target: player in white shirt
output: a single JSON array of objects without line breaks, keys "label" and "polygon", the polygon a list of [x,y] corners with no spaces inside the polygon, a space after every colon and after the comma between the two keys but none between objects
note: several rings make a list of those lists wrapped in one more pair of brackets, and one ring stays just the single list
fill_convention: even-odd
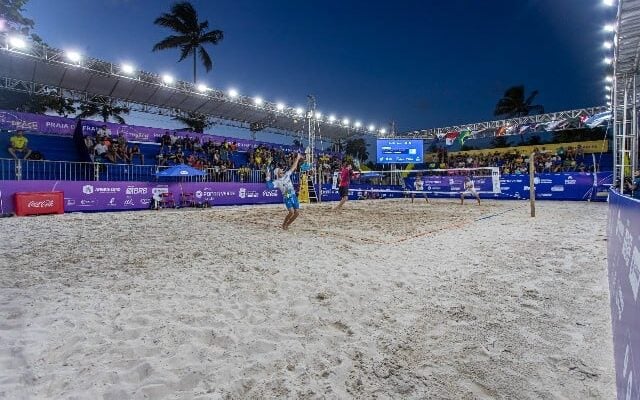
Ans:
[{"label": "player in white shirt", "polygon": [[289,170],[285,172],[280,168],[274,169],[275,180],[271,181],[271,177],[268,168],[266,176],[267,186],[270,188],[277,188],[282,192],[284,203],[288,211],[286,216],[282,225],[282,229],[287,230],[291,223],[298,217],[300,205],[296,194],[294,186],[291,180],[291,175],[297,168],[299,162],[303,157],[299,154]]},{"label": "player in white shirt", "polygon": [[[424,191],[424,182],[421,173],[417,173],[414,183],[414,191],[418,192],[423,192],[424,200],[425,199],[428,204],[429,202],[426,191],[425,193]],[[412,193],[412,200],[411,202],[413,203],[416,196],[416,193]]]},{"label": "player in white shirt", "polygon": [[470,177],[466,176],[468,177],[465,177],[464,189],[465,189],[461,194],[461,204],[464,204],[464,199],[465,195],[469,194],[473,195],[476,199],[478,203],[479,206],[481,202],[479,195],[475,189],[474,184]]}]

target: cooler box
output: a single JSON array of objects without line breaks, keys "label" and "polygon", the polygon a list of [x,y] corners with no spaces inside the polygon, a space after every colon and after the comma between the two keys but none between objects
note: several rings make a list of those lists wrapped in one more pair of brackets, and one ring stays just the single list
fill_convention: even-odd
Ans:
[{"label": "cooler box", "polygon": [[63,192],[18,192],[14,194],[14,207],[16,215],[21,216],[48,214],[64,214],[64,197]]}]

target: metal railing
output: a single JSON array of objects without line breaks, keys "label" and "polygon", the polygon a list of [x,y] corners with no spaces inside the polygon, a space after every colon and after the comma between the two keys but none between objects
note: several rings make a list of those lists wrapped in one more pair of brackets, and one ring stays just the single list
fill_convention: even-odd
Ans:
[{"label": "metal railing", "polygon": [[[72,181],[158,181],[156,174],[169,166],[120,164],[83,162],[3,159],[0,158],[0,180],[49,180]],[[243,168],[225,170],[218,168],[206,168],[204,176],[185,177],[177,178],[182,181],[191,182],[229,182],[260,183],[264,182],[264,172],[260,170],[252,170]],[[293,181],[297,181],[297,177],[294,177]]]}]

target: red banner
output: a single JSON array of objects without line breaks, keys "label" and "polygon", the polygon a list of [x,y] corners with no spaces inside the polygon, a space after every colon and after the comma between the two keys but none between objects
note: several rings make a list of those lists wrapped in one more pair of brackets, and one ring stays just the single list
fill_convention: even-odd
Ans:
[{"label": "red banner", "polygon": [[63,192],[18,192],[14,194],[14,205],[16,216],[19,216],[49,214],[60,214],[64,213],[64,197]]}]

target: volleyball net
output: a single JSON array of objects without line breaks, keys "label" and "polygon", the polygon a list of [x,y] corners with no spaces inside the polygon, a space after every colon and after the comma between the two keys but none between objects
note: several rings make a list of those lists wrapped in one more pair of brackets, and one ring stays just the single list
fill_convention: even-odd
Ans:
[{"label": "volleyball net", "polygon": [[[447,196],[465,191],[465,182],[472,182],[474,190],[478,193],[489,193],[494,194],[501,193],[500,184],[500,173],[498,167],[482,167],[480,168],[458,168],[446,169],[371,171],[361,172],[359,176],[360,180],[366,179],[371,182],[396,182],[399,190],[376,190],[375,186],[367,191],[372,192],[415,194],[422,193]],[[362,191],[362,189],[353,189],[349,191]]]}]

